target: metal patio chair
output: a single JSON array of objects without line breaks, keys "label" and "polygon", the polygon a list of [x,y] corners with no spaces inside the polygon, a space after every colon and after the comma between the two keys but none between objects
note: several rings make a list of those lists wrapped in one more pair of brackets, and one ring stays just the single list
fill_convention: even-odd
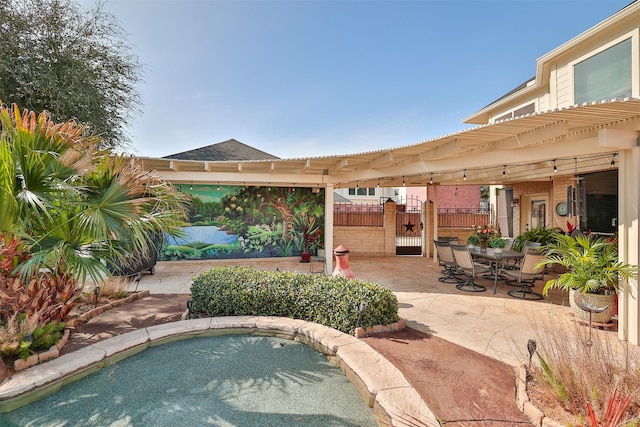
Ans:
[{"label": "metal patio chair", "polygon": [[451,247],[458,269],[464,273],[468,278],[467,282],[461,283],[455,286],[459,290],[470,292],[479,292],[486,291],[486,287],[475,283],[475,278],[479,275],[489,273],[492,271],[490,267],[474,262],[471,254],[468,248],[462,245],[451,245]]},{"label": "metal patio chair", "polygon": [[502,270],[501,274],[511,282],[510,284],[516,284],[520,286],[520,289],[514,289],[507,292],[511,297],[529,300],[539,300],[543,298],[543,295],[532,291],[536,281],[544,279],[544,266],[536,267],[545,257],[536,251],[529,249],[525,254],[518,269],[507,270]]},{"label": "metal patio chair", "polygon": [[434,241],[438,258],[439,264],[444,269],[440,272],[444,275],[438,279],[440,282],[447,283],[463,283],[462,279],[456,275],[458,268],[449,242],[443,241]]}]

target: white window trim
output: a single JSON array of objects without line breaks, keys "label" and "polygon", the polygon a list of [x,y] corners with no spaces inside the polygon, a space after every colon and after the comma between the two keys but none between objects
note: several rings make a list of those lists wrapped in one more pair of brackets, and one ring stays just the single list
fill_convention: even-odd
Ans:
[{"label": "white window trim", "polygon": [[640,62],[638,58],[639,46],[639,39],[640,29],[637,28],[620,36],[599,47],[599,48],[579,57],[567,64],[570,70],[569,77],[569,86],[572,103],[575,105],[575,89],[574,66],[628,39],[631,39],[632,73],[632,97],[638,97],[640,93],[640,85],[639,80],[640,72],[639,70]]}]

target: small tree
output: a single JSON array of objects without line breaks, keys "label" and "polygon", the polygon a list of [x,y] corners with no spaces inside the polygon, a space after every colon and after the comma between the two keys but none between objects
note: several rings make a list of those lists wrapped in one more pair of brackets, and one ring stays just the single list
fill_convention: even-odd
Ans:
[{"label": "small tree", "polygon": [[123,30],[113,16],[102,11],[102,3],[97,3],[94,9],[86,11],[72,0],[3,0],[0,4],[0,101],[7,103],[14,103],[34,111],[49,111],[52,121],[61,122],[73,118],[84,125],[86,133],[100,136],[101,148],[113,148],[127,144],[125,129],[134,114],[139,111],[140,97],[135,85],[141,80],[142,66],[128,43]]}]

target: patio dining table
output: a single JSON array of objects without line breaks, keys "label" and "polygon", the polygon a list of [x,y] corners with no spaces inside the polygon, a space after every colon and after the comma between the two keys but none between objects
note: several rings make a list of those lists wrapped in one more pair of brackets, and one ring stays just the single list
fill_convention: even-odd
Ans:
[{"label": "patio dining table", "polygon": [[499,269],[504,261],[511,259],[515,260],[524,258],[524,253],[512,251],[503,251],[500,253],[496,253],[491,250],[486,250],[479,249],[470,251],[474,260],[481,259],[487,259],[492,270],[491,276],[492,275],[494,279],[494,294],[496,293],[499,274]]}]

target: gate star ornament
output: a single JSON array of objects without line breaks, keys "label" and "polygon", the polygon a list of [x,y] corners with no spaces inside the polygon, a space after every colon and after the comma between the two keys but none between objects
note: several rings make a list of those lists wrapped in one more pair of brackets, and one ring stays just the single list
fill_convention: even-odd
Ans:
[{"label": "gate star ornament", "polygon": [[413,232],[415,224],[413,224],[409,221],[408,223],[403,225],[406,229],[405,232]]}]

